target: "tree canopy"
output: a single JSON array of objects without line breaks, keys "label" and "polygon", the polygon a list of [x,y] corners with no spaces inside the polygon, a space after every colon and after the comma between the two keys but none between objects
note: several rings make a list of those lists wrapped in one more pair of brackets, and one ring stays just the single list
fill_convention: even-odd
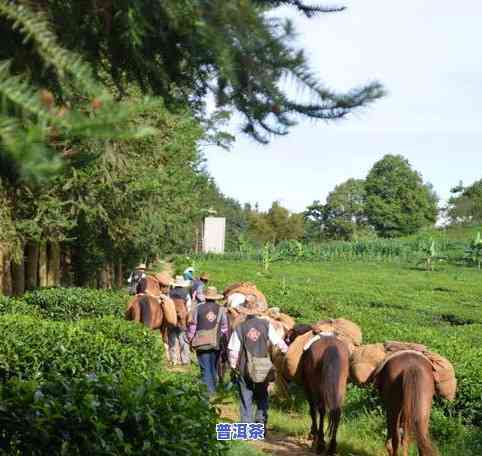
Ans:
[{"label": "tree canopy", "polygon": [[367,177],[365,186],[366,192],[366,213],[368,221],[376,230],[378,234],[384,237],[393,237],[412,234],[422,227],[433,225],[436,221],[438,211],[437,207],[438,199],[431,186],[424,183],[420,174],[412,168],[407,159],[399,155],[385,155],[382,159],[374,164]]},{"label": "tree canopy", "polygon": [[482,224],[482,179],[465,188],[461,183],[458,187],[453,188],[451,192],[453,196],[449,199],[448,211],[447,211],[449,219],[452,223],[471,224]]}]

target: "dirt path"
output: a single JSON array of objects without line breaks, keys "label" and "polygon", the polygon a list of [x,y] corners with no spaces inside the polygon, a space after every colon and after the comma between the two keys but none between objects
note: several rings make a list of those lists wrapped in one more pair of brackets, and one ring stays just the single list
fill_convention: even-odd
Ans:
[{"label": "dirt path", "polygon": [[[281,432],[270,431],[264,440],[254,441],[248,442],[258,450],[264,453],[282,456],[298,456],[311,455],[315,454],[310,449],[311,442],[305,439],[301,439],[285,435]],[[237,409],[231,405],[219,405],[221,419],[224,419],[235,422],[239,419],[239,414]]]}]

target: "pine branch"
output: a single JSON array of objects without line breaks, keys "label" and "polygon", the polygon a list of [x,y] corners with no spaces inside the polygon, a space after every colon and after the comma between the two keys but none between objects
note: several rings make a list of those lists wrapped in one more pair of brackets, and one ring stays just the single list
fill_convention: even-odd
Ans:
[{"label": "pine branch", "polygon": [[318,14],[327,13],[334,13],[344,11],[346,7],[333,6],[313,5],[308,5],[301,0],[257,0],[254,2],[262,6],[274,7],[283,6],[293,6],[308,17],[310,18]]}]

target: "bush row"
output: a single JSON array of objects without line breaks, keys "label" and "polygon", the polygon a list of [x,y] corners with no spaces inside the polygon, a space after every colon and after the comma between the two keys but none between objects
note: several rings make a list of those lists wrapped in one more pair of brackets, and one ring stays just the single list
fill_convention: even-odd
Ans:
[{"label": "bush row", "polygon": [[192,378],[170,374],[162,369],[163,347],[159,332],[152,331],[139,324],[125,321],[118,317],[124,314],[126,297],[118,293],[83,289],[46,289],[27,294],[21,299],[0,299],[0,395],[0,454],[17,455],[42,455],[46,454],[73,455],[90,454],[109,455],[116,454],[217,455],[224,452],[225,447],[215,440],[216,412],[207,400],[199,384]]},{"label": "bush row", "polygon": [[58,376],[51,377],[48,382],[41,383],[37,380],[28,381],[13,379],[3,384],[0,389],[0,402],[2,406],[0,417],[0,448],[5,454],[54,455],[173,455],[217,455],[222,453],[225,446],[213,439],[216,420],[216,413],[197,386],[184,380],[159,382],[151,379],[142,381],[128,376],[118,378],[104,374],[99,376],[84,376],[69,378]]}]

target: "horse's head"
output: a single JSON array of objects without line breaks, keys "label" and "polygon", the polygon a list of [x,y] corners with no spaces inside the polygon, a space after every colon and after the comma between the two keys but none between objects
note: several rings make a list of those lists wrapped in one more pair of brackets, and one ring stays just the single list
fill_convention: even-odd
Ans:
[{"label": "horse's head", "polygon": [[288,346],[289,345],[299,336],[306,333],[307,332],[312,330],[312,326],[311,325],[303,324],[296,324],[292,329],[288,330],[286,335],[285,338],[285,342]]}]

